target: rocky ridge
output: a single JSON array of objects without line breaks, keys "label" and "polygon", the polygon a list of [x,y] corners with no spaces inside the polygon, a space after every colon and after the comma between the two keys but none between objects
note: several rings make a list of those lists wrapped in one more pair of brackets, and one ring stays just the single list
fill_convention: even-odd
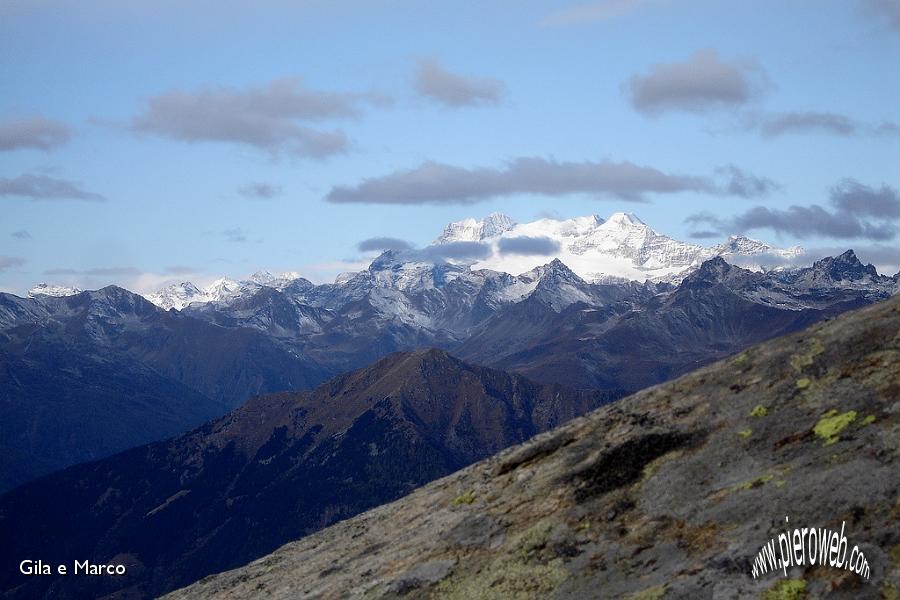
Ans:
[{"label": "rocky ridge", "polygon": [[[400,500],[338,524],[233,571],[208,578],[166,597],[170,600],[249,598],[560,598],[613,597],[649,599],[696,598],[894,598],[900,588],[900,529],[897,467],[900,426],[900,299],[895,298],[752,348],[733,357],[605,407],[425,487]],[[795,567],[752,578],[751,563],[762,546],[785,530],[785,517],[798,527],[844,528],[850,545],[863,551],[872,569],[869,579],[829,566]]]}]

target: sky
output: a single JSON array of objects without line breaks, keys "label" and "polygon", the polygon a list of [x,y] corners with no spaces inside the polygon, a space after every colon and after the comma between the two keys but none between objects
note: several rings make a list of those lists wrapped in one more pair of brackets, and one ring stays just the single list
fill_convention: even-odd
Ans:
[{"label": "sky", "polygon": [[384,237],[421,247],[431,242],[449,221],[501,211],[518,221],[631,211],[660,233],[711,246],[738,232],[781,246],[802,245],[813,257],[854,248],[861,259],[892,275],[900,266],[900,0],[758,0],[750,4],[696,0],[604,0],[593,2],[518,0],[296,0],[216,1],[4,0],[0,13],[0,290],[23,294],[38,281],[92,288],[114,283],[144,294],[182,279],[202,284],[220,276],[242,277],[257,270],[295,271],[318,283],[366,265]]}]

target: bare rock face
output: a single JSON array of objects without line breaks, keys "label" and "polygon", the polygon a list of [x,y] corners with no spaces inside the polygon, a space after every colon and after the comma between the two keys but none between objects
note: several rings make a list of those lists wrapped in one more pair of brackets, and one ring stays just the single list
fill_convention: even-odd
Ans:
[{"label": "bare rock face", "polygon": [[[420,489],[402,499],[333,526],[238,569],[205,579],[167,598],[582,598],[891,598],[900,590],[900,508],[898,501],[900,430],[900,297],[768,343],[596,411]],[[833,566],[808,564],[751,576],[754,557],[769,540],[794,527],[842,529],[849,546],[863,552],[871,571],[868,579]]]}]

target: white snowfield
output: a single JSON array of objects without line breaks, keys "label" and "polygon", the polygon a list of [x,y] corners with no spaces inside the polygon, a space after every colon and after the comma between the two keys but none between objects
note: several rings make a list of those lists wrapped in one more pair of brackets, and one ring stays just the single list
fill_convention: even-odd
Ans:
[{"label": "white snowfield", "polygon": [[[557,258],[587,282],[604,282],[612,280],[652,281],[677,283],[704,261],[715,256],[720,256],[745,268],[761,271],[763,264],[780,261],[787,263],[805,253],[800,247],[781,249],[741,236],[732,236],[723,244],[711,248],[683,242],[658,233],[633,214],[617,212],[605,220],[595,215],[565,220],[543,219],[528,223],[517,224],[505,215],[493,213],[481,221],[469,219],[449,224],[434,244],[446,244],[456,242],[478,242],[489,246],[492,255],[472,264],[473,269],[489,269],[518,275]],[[503,250],[504,242],[524,238],[543,241],[545,246],[556,246],[556,250],[546,254],[519,254]]]},{"label": "white snowfield", "polygon": [[173,308],[180,310],[189,305],[195,303],[226,302],[243,295],[249,291],[254,291],[262,287],[272,287],[278,289],[282,289],[292,281],[300,277],[299,273],[291,272],[275,275],[267,271],[259,271],[250,276],[247,280],[239,281],[227,278],[219,278],[206,288],[200,289],[190,282],[184,282],[168,286],[155,293],[145,296],[149,301],[167,310]]},{"label": "white snowfield", "polygon": [[29,290],[28,297],[33,298],[37,296],[42,296],[61,297],[73,295],[82,292],[79,288],[48,284],[46,283],[39,283]]}]

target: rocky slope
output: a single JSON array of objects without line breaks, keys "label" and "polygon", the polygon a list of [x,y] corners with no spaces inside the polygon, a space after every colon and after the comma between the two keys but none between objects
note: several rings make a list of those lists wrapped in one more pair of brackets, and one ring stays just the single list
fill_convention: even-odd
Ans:
[{"label": "rocky slope", "polygon": [[[680,598],[895,598],[900,584],[900,466],[900,297],[752,348],[731,358],[603,408],[423,488],[406,497],[291,544],[240,569],[209,578],[173,594],[168,599],[307,598]],[[872,569],[869,579],[829,566],[796,567],[752,578],[750,565],[762,546],[787,529],[785,516],[793,527],[844,528],[849,547],[859,545]]]},{"label": "rocky slope", "polygon": [[[4,542],[0,589],[6,598],[78,599],[113,594],[123,598],[146,598],[253,559],[288,541],[375,506],[600,406],[612,398],[599,392],[578,392],[467,364],[435,349],[392,355],[366,369],[343,375],[309,392],[279,394],[255,398],[231,414],[176,439],[133,449],[98,462],[76,466],[20,487],[0,498],[0,539]],[[88,559],[93,562],[120,561],[128,565],[129,575],[115,578],[25,577],[15,574],[16,556],[63,562]]]}]

